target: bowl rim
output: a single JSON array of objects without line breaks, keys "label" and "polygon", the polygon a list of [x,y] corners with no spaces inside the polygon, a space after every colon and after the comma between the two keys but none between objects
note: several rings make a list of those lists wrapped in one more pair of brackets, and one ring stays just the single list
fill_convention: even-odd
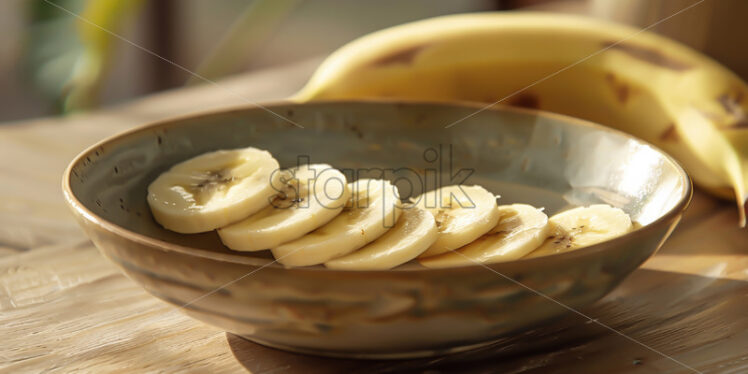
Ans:
[{"label": "bowl rim", "polygon": [[[288,271],[323,271],[333,273],[348,273],[373,274],[399,272],[444,272],[458,270],[471,271],[478,268],[488,268],[492,270],[509,266],[533,266],[533,264],[557,260],[563,257],[569,260],[599,252],[635,237],[641,237],[673,220],[678,220],[689,205],[693,195],[693,185],[690,177],[683,167],[671,156],[655,145],[625,132],[582,119],[548,111],[511,106],[502,104],[486,105],[477,102],[428,100],[367,98],[368,99],[318,100],[307,102],[298,102],[287,100],[271,101],[260,105],[252,104],[234,106],[169,117],[145,123],[104,138],[85,149],[75,156],[65,169],[62,180],[62,188],[65,201],[74,213],[99,228],[142,245],[164,251],[171,251],[212,260],[244,265],[278,268]],[[533,116],[563,122],[569,125],[587,127],[625,137],[650,147],[663,156],[677,171],[683,184],[683,192],[674,206],[653,221],[621,236],[596,244],[571,251],[530,258],[521,258],[508,261],[492,263],[478,263],[461,266],[438,268],[417,267],[400,269],[368,270],[329,269],[322,266],[286,268],[275,260],[246,256],[247,252],[223,253],[172,243],[135,232],[115,224],[89,210],[73,193],[71,183],[73,168],[101,147],[140,132],[175,125],[185,120],[246,111],[247,109],[268,110],[277,107],[292,105],[300,106],[334,104],[363,104],[416,105],[437,105],[447,107],[474,108],[479,110],[475,114],[487,110]]]}]

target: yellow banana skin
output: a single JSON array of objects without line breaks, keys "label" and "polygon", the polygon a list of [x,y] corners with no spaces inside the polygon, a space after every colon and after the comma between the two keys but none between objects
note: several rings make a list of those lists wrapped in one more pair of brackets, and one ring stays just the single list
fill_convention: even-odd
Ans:
[{"label": "yellow banana skin", "polygon": [[360,38],[339,49],[326,59],[303,89],[292,98],[297,101],[377,97],[498,103],[529,107],[575,116],[625,131],[653,143],[671,154],[686,168],[696,184],[721,197],[732,196],[738,202],[741,226],[745,226],[745,203],[748,197],[748,86],[735,74],[709,58],[672,40],[641,30],[584,17],[553,14],[512,12],[469,14],[440,17],[389,28]]}]

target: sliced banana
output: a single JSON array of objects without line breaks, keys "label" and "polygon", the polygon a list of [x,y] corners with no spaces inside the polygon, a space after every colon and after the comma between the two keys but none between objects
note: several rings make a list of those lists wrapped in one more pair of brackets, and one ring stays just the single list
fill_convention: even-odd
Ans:
[{"label": "sliced banana", "polygon": [[390,269],[414,259],[432,245],[438,237],[438,233],[433,215],[419,207],[409,206],[404,208],[395,226],[373,242],[347,255],[325,262],[325,267],[333,269],[358,270],[383,270]]},{"label": "sliced banana", "polygon": [[326,164],[314,164],[297,167],[283,172],[283,176],[274,184],[275,194],[270,204],[265,208],[241,221],[218,230],[219,237],[227,247],[240,251],[255,251],[272,248],[289,241],[299,238],[332,220],[342,211],[351,194],[344,175],[339,171]]},{"label": "sliced banana", "polygon": [[507,261],[521,258],[539,247],[550,234],[550,227],[548,217],[541,211],[532,206],[524,204],[513,204],[511,205],[502,205],[497,208],[500,216],[498,223],[491,231],[456,251],[425,258],[419,260],[422,265],[432,268],[438,268]]},{"label": "sliced banana", "polygon": [[427,192],[419,196],[415,202],[417,206],[427,210],[434,215],[439,235],[435,243],[419,257],[426,257],[441,254],[461,247],[475,240],[492,229],[497,224],[499,217],[495,195],[479,186],[454,185]]},{"label": "sliced banana", "polygon": [[400,204],[396,188],[387,180],[362,179],[349,184],[351,196],[343,212],[329,223],[302,237],[273,248],[272,253],[277,261],[287,266],[304,266],[321,264],[335,258],[349,253],[378,238],[395,225],[397,219],[401,213],[401,209],[395,209]]},{"label": "sliced banana", "polygon": [[571,250],[596,244],[625,234],[633,229],[632,221],[624,211],[606,204],[599,204],[586,207],[578,207],[555,215],[550,218],[551,232],[549,238],[536,250],[525,257],[537,257]]},{"label": "sliced banana", "polygon": [[278,162],[266,151],[250,147],[245,149],[223,150],[206,153],[180,163],[163,173],[148,186],[147,200],[156,221],[169,230],[181,233],[196,233],[209,231],[238,221],[258,211],[268,205],[270,197],[276,193],[271,184],[278,178]]}]

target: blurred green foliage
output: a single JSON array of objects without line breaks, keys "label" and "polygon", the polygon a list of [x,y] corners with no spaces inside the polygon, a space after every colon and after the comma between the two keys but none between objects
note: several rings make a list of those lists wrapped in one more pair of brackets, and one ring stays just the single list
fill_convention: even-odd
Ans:
[{"label": "blurred green foliage", "polygon": [[[64,93],[68,88],[67,83],[82,50],[82,45],[75,32],[75,19],[69,15],[50,5],[47,1],[39,0],[29,2],[29,11],[30,25],[26,43],[26,48],[22,65],[28,78],[41,93],[54,102],[59,111],[63,108]],[[53,0],[55,4],[74,11],[79,11],[83,4],[84,0]]]},{"label": "blurred green foliage", "polygon": [[98,104],[99,93],[103,79],[112,57],[114,36],[124,24],[127,17],[142,7],[143,0],[35,0],[29,3],[31,24],[24,65],[33,84],[46,96],[53,101],[59,112],[66,112],[94,107]]},{"label": "blurred green foliage", "polygon": [[[118,43],[129,18],[143,12],[145,0],[31,0],[29,4],[30,26],[23,65],[32,84],[53,103],[58,113],[64,113],[98,107],[103,83],[111,66]],[[256,0],[249,3],[236,19],[224,37],[218,41],[214,50],[197,68],[197,73],[202,77],[213,79],[236,70],[244,57],[262,42],[302,0]]]}]

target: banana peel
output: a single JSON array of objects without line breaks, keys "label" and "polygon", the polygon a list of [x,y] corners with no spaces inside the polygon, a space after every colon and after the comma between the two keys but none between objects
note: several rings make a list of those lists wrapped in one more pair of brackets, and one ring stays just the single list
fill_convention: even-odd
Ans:
[{"label": "banana peel", "polygon": [[525,12],[497,12],[440,17],[389,28],[360,38],[339,49],[325,60],[304,88],[291,98],[296,101],[385,97],[405,100],[412,99],[483,102],[491,106],[498,103],[551,111],[589,120],[624,131],[657,145],[678,160],[690,174],[696,184],[715,195],[736,201],[739,208],[740,225],[745,228],[748,188],[748,85],[733,73],[713,60],[670,39],[630,27],[579,16]]}]

